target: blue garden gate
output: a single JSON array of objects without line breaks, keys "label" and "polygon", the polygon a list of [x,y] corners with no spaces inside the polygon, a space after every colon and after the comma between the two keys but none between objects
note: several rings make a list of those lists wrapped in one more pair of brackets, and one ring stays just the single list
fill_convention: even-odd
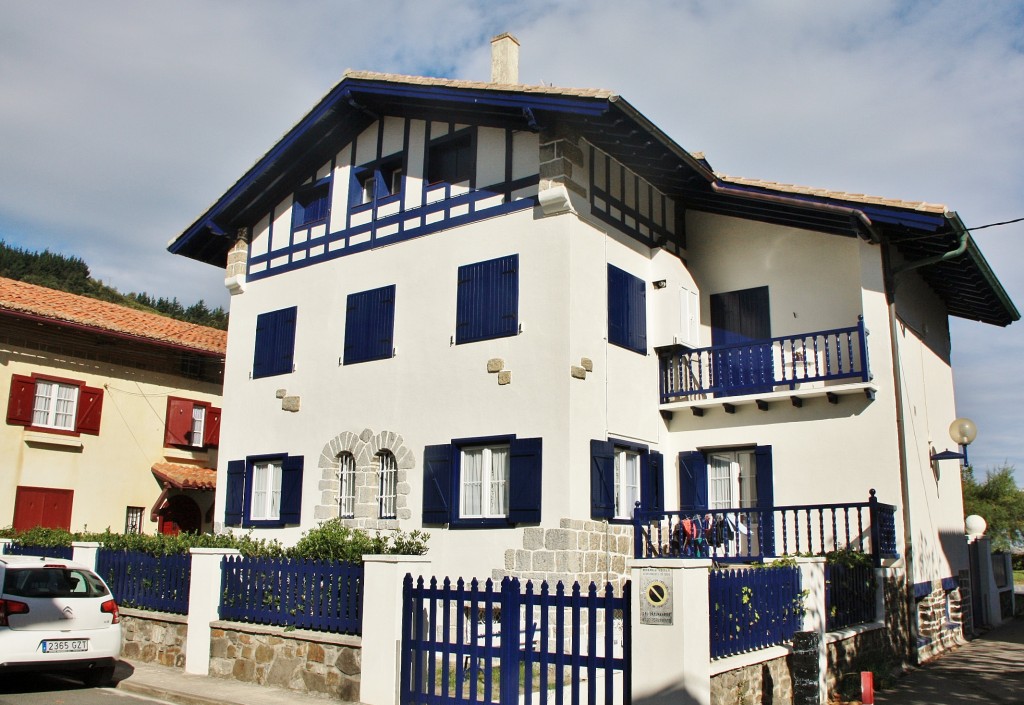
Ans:
[{"label": "blue garden gate", "polygon": [[564,705],[630,703],[630,584],[627,580],[619,597],[609,583],[601,592],[593,582],[585,593],[577,582],[568,591],[560,581],[553,589],[544,581],[537,591],[529,580],[523,590],[518,578],[504,578],[496,591],[493,581],[458,581],[417,578],[407,575],[404,582],[400,698],[402,705],[445,705],[449,703],[530,703]]}]

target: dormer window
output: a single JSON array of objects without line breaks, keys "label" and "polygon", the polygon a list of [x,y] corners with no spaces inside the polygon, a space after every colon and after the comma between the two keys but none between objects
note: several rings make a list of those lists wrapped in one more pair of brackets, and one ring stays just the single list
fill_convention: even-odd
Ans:
[{"label": "dormer window", "polygon": [[473,147],[472,134],[468,131],[464,131],[451,136],[436,140],[430,145],[428,153],[427,174],[428,185],[441,182],[453,184],[472,180],[475,167],[475,153]]},{"label": "dormer window", "polygon": [[354,168],[353,193],[358,186],[358,195],[353,201],[353,205],[363,205],[372,203],[400,193],[402,189],[402,182],[404,173],[402,159],[400,155]]},{"label": "dormer window", "polygon": [[329,177],[302,188],[295,193],[292,214],[292,229],[297,230],[326,222],[329,212],[329,189],[330,181]]}]

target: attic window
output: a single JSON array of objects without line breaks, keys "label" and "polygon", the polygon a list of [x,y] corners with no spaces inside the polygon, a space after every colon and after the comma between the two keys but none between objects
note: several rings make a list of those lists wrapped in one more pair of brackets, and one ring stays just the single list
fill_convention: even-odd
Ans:
[{"label": "attic window", "polygon": [[292,229],[295,230],[312,226],[326,221],[329,213],[329,177],[296,191],[294,198],[292,214]]},{"label": "attic window", "polygon": [[401,157],[394,157],[372,164],[368,164],[356,169],[356,176],[360,190],[359,204],[367,204],[397,194],[401,192],[403,172]]},{"label": "attic window", "polygon": [[431,144],[428,153],[427,175],[428,183],[433,184],[442,182],[452,184],[468,181],[472,178],[475,166],[475,154],[473,148],[472,134],[468,131],[464,131],[453,136],[440,139]]}]

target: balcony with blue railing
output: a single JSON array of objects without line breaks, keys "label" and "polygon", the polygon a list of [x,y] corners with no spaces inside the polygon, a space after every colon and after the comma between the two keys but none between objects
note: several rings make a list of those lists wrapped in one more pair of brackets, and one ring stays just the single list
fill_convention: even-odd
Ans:
[{"label": "balcony with blue railing", "polygon": [[898,558],[896,538],[895,506],[879,502],[872,488],[866,502],[717,509],[695,508],[672,511],[635,509],[633,521],[634,535],[634,557],[639,558],[709,558],[718,563],[756,563],[768,558],[787,556],[825,555],[836,551],[846,551],[868,555],[877,567],[886,560]]},{"label": "balcony with blue railing", "polygon": [[704,408],[721,405],[731,413],[737,403],[751,403],[766,411],[768,402],[775,398],[790,399],[799,407],[803,398],[824,396],[834,404],[840,395],[862,393],[872,400],[874,393],[868,361],[867,335],[862,316],[854,326],[695,349],[677,345],[659,349],[660,375],[660,398],[663,408],[691,408],[698,417]]}]

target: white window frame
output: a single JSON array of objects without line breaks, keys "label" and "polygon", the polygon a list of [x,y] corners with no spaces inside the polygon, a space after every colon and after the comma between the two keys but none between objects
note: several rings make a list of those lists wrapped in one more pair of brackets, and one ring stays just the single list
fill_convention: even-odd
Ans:
[{"label": "white window frame", "polygon": [[355,518],[355,458],[351,452],[341,452],[338,457],[339,464],[338,477],[340,483],[339,494],[339,518]]},{"label": "white window frame", "polygon": [[205,423],[206,417],[206,408],[203,404],[194,403],[192,410],[192,416],[191,431],[189,441],[191,446],[200,448],[204,446]]},{"label": "white window frame", "polygon": [[397,462],[395,456],[389,451],[382,451],[377,454],[379,482],[378,487],[378,519],[397,519]]},{"label": "white window frame", "polygon": [[614,452],[615,519],[632,519],[636,502],[640,500],[640,467],[643,453],[635,449],[616,446]]},{"label": "white window frame", "polygon": [[33,404],[32,426],[59,430],[74,431],[76,426],[77,412],[79,397],[79,386],[50,380],[38,379],[35,385]]},{"label": "white window frame", "polygon": [[460,484],[459,519],[503,519],[508,517],[509,509],[509,479],[511,467],[511,449],[508,443],[468,446],[460,448]]},{"label": "white window frame", "polygon": [[756,464],[755,450],[715,451],[708,453],[708,509],[721,509],[752,508],[757,506]]},{"label": "white window frame", "polygon": [[250,519],[254,521],[272,521],[280,519],[282,472],[283,464],[280,459],[253,463],[250,511]]}]

